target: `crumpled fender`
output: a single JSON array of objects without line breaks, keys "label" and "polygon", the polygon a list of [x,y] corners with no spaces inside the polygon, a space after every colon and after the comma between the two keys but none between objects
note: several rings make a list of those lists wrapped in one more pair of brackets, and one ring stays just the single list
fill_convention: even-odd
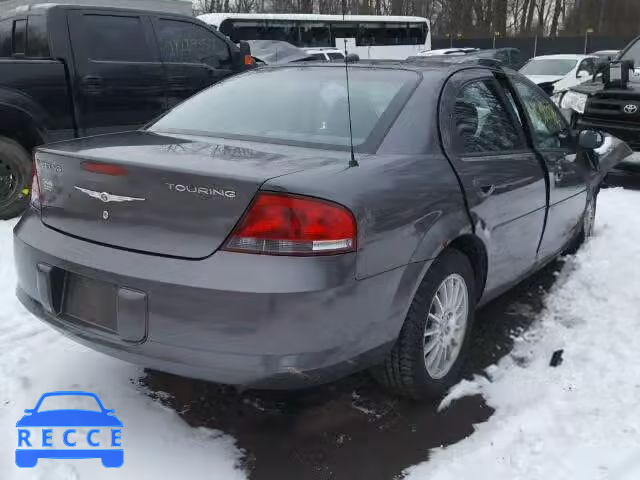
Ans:
[{"label": "crumpled fender", "polygon": [[595,157],[597,168],[597,177],[599,181],[602,181],[607,174],[628,157],[634,153],[627,143],[609,134],[604,134],[604,144],[599,148],[594,150],[593,154]]}]

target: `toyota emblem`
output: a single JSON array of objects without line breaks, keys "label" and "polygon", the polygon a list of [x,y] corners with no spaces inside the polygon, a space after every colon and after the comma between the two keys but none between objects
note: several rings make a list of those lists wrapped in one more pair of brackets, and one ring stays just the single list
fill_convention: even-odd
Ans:
[{"label": "toyota emblem", "polygon": [[623,109],[626,114],[634,114],[638,112],[638,106],[634,104],[628,104],[624,106],[624,109]]}]

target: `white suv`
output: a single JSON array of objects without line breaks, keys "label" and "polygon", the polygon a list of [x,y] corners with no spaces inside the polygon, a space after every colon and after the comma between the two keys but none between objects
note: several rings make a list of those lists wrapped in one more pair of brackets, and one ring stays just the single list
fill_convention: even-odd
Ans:
[{"label": "white suv", "polygon": [[326,61],[328,62],[336,60],[344,60],[345,56],[344,52],[336,48],[309,48],[311,49],[306,49],[306,53],[315,58],[321,61]]}]

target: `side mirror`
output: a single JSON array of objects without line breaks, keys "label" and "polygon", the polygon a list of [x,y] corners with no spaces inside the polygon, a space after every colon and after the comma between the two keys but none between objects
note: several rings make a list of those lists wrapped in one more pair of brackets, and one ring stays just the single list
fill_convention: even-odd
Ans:
[{"label": "side mirror", "polygon": [[602,133],[594,130],[584,130],[579,133],[578,140],[578,146],[584,149],[593,150],[601,147],[604,143],[604,137]]},{"label": "side mirror", "polygon": [[360,59],[359,55],[353,53],[349,53],[346,57],[345,61],[348,63],[354,63],[359,61]]},{"label": "side mirror", "polygon": [[238,46],[240,51],[239,55],[241,59],[240,63],[246,66],[253,65],[254,61],[251,53],[251,49],[249,43],[245,41],[239,41]]}]

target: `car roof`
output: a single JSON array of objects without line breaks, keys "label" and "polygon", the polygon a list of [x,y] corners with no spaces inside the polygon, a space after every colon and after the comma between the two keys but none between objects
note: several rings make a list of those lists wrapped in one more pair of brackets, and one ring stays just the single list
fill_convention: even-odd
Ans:
[{"label": "car roof", "polygon": [[594,55],[574,54],[554,54],[550,55],[543,55],[534,57],[530,60],[545,59],[557,59],[576,60],[580,60],[588,58],[594,58]]},{"label": "car roof", "polygon": [[[35,1],[24,5],[20,4],[12,6],[6,10],[0,10],[0,19],[12,18],[16,16],[31,15],[42,15],[52,10],[79,9],[107,11],[121,11],[141,14],[162,15],[170,15],[185,16],[184,14],[173,10],[169,7],[172,2],[158,2],[150,8],[145,8],[142,6],[130,6],[102,3],[98,0],[84,2],[71,0],[67,2],[63,1],[53,2],[44,1],[40,2]],[[166,6],[167,8],[163,10],[160,6]],[[0,5],[2,4],[2,0],[0,0]]]},{"label": "car roof", "polygon": [[[503,70],[498,62],[470,60],[462,61],[465,57],[415,57],[415,60],[362,60],[348,64],[349,69],[390,70],[397,70],[412,71],[420,73],[427,72],[445,77],[449,76],[457,71],[472,68],[480,68],[488,70],[495,69]],[[269,66],[269,68],[289,68],[295,66],[296,69],[303,68],[339,68],[344,69],[344,63],[308,62],[303,63],[287,64]]]}]

